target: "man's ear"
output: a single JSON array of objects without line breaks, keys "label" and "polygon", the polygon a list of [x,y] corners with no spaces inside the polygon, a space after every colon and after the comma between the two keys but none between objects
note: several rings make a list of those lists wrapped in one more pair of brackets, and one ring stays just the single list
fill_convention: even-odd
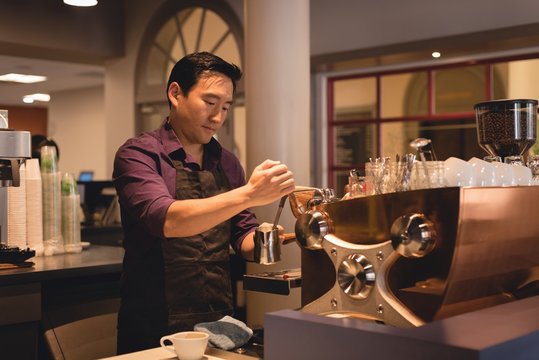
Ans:
[{"label": "man's ear", "polygon": [[171,103],[175,104],[177,102],[177,98],[183,94],[179,85],[177,82],[173,82],[169,85],[168,92],[168,97],[171,102]]}]

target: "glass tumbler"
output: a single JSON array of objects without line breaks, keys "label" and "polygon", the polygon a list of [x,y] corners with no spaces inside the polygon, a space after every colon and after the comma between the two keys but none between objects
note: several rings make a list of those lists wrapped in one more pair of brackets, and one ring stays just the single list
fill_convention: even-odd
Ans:
[{"label": "glass tumbler", "polygon": [[514,165],[520,165],[524,166],[524,160],[522,155],[517,155],[513,156],[508,156],[504,158],[504,162],[507,164]]},{"label": "glass tumbler", "polygon": [[532,178],[533,184],[535,184],[539,185],[539,155],[530,155],[529,157],[528,155],[527,167],[531,169],[532,174]]},{"label": "glass tumbler", "polygon": [[494,162],[502,162],[502,160],[500,156],[489,155],[484,157],[483,156],[483,160],[491,163]]},{"label": "glass tumbler", "polygon": [[414,163],[413,167],[411,185],[411,189],[418,189],[439,188],[444,186],[445,169],[443,161],[428,161],[424,163],[419,161]]}]

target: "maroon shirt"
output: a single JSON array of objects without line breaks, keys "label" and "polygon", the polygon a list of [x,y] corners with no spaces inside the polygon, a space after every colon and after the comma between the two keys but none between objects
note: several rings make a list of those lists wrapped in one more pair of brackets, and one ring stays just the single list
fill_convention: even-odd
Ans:
[{"label": "maroon shirt", "polygon": [[[121,209],[122,225],[124,232],[124,248],[134,256],[144,256],[145,251],[151,246],[154,241],[159,241],[164,238],[163,227],[166,213],[169,206],[175,201],[176,171],[171,159],[182,161],[185,171],[200,171],[199,167],[185,151],[167,119],[163,123],[160,128],[152,132],[147,132],[126,141],[117,151],[114,163],[113,182],[119,196],[119,201]],[[203,170],[213,171],[219,163],[226,175],[232,188],[243,186],[246,182],[244,171],[238,159],[229,151],[221,147],[217,140],[213,139],[204,146]],[[232,224],[230,242],[236,252],[240,254],[241,244],[246,235],[255,230],[258,225],[255,215],[248,208],[230,219]]]}]

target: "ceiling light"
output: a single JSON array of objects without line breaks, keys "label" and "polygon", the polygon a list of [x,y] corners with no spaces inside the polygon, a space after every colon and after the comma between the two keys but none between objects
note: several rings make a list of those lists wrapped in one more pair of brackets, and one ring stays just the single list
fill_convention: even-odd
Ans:
[{"label": "ceiling light", "polygon": [[433,58],[439,58],[441,55],[441,53],[437,51],[433,51],[435,52],[431,52],[433,53],[431,54]]},{"label": "ceiling light", "polygon": [[32,94],[23,96],[23,102],[26,103],[30,104],[34,102],[34,101],[49,102],[50,100],[50,95],[48,94],[38,93],[34,93],[36,94]]},{"label": "ceiling light", "polygon": [[64,3],[68,5],[82,7],[89,7],[97,5],[98,1],[96,0],[63,0]]},{"label": "ceiling light", "polygon": [[20,74],[14,73],[10,73],[8,74],[0,75],[0,81],[8,82],[25,83],[34,83],[41,82],[47,80],[47,77],[43,76],[33,75]]}]

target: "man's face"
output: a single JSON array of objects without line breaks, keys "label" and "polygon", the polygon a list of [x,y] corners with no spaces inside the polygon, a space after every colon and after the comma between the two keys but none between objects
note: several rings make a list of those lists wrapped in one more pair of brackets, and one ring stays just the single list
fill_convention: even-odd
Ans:
[{"label": "man's face", "polygon": [[178,91],[177,96],[171,98],[171,90],[169,87],[169,97],[172,103],[171,114],[171,122],[173,127],[183,146],[206,144],[223,124],[233,100],[233,87],[231,79],[219,73],[211,73],[201,77],[185,97],[178,86]]}]

